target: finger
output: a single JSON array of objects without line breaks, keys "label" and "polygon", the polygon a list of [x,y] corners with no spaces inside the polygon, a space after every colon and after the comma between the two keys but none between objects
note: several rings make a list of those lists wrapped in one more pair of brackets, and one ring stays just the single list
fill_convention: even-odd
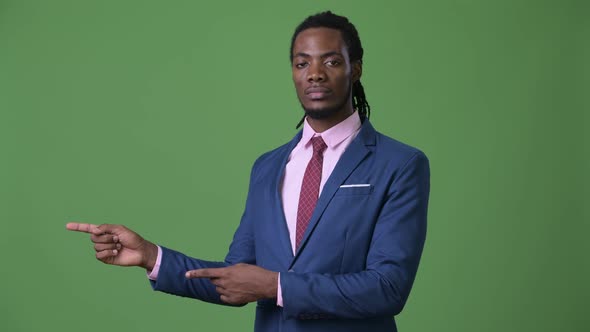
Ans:
[{"label": "finger", "polygon": [[234,305],[243,305],[248,302],[241,302],[236,299],[232,298],[231,295],[220,295],[220,300],[223,302]]},{"label": "finger", "polygon": [[102,224],[96,227],[103,233],[119,234],[124,230],[127,228],[121,225],[109,224]]},{"label": "finger", "polygon": [[203,269],[200,269],[187,271],[185,275],[187,279],[188,278],[218,278],[222,276],[225,272],[225,268],[207,268]]},{"label": "finger", "polygon": [[98,251],[111,250],[115,249],[120,250],[121,248],[121,244],[119,243],[96,243],[94,246],[95,251],[100,252]]},{"label": "finger", "polygon": [[97,243],[116,243],[120,240],[119,239],[117,235],[107,234],[98,235],[92,234],[90,238],[92,242]]},{"label": "finger", "polygon": [[222,278],[210,278],[210,281],[213,285],[224,288],[225,286],[226,288],[226,283],[224,279]]},{"label": "finger", "polygon": [[107,250],[101,251],[96,253],[96,258],[104,262],[106,260],[113,257],[117,256],[118,252],[117,248],[113,250]]},{"label": "finger", "polygon": [[66,229],[68,230],[87,233],[92,234],[101,234],[104,232],[99,229],[97,225],[85,223],[81,223],[71,222],[66,224]]},{"label": "finger", "polygon": [[216,287],[216,291],[218,294],[226,296],[229,295],[229,294],[226,289],[225,289],[221,287]]}]

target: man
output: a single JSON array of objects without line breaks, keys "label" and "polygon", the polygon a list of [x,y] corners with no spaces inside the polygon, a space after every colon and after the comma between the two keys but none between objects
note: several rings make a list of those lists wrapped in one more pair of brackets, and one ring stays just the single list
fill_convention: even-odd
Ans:
[{"label": "man", "polygon": [[123,226],[68,223],[67,229],[90,233],[98,259],[108,264],[140,266],[146,269],[154,289],[219,304],[242,305],[257,300],[255,331],[396,331],[394,316],[400,312],[409,294],[418,266],[425,238],[429,183],[428,160],[422,152],[376,132],[368,121],[369,109],[361,83],[363,49],[355,27],[344,17],[325,12],[307,18],[297,28],[293,36],[290,53],[294,85],[304,110],[303,129],[290,142],[259,157],[253,166],[245,211],[224,262],[213,262],[196,259],[154,244]]}]

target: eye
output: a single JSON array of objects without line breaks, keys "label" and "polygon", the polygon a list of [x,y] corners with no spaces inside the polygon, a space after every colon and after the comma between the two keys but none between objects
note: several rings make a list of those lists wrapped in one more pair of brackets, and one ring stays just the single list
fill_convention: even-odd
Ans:
[{"label": "eye", "polygon": [[325,62],[329,66],[333,66],[331,67],[337,66],[341,63],[340,62],[339,60],[329,60]]},{"label": "eye", "polygon": [[295,66],[297,69],[301,69],[305,67],[307,64],[307,62],[299,62],[295,64]]}]

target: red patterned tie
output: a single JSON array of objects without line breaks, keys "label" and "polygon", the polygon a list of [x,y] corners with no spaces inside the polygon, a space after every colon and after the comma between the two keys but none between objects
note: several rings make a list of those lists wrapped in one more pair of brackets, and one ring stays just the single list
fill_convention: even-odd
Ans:
[{"label": "red patterned tie", "polygon": [[323,153],[327,147],[321,136],[317,136],[310,139],[313,147],[313,155],[306,168],[303,179],[298,205],[296,231],[296,248],[298,248],[308,225],[316,205],[319,194],[320,183],[321,179],[323,160]]}]

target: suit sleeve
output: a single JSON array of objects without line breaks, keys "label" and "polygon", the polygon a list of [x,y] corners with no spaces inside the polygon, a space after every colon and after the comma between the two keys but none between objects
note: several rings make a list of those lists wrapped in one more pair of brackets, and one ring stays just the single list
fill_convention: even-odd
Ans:
[{"label": "suit sleeve", "polygon": [[[224,267],[239,263],[256,264],[252,225],[252,219],[248,208],[249,204],[246,204],[246,209],[243,214],[239,225],[234,235],[229,251],[224,262],[220,262],[208,261],[190,257],[179,252],[163,247],[162,248],[162,260],[157,280],[150,280],[153,289],[167,293],[180,296],[193,298],[217,304],[229,305],[220,300],[220,295],[216,292],[215,287],[208,279],[204,278],[187,279],[184,274],[190,270],[205,268],[213,268]],[[254,165],[250,180],[252,184],[255,166]]]},{"label": "suit sleeve", "polygon": [[374,229],[366,262],[366,270],[350,274],[288,273],[281,274],[281,285],[284,309],[283,314],[288,318],[312,317],[317,318],[364,318],[398,314],[402,309],[407,299],[416,274],[426,235],[427,210],[430,186],[429,181],[430,176],[428,159],[423,153],[417,152],[407,161],[391,184]]}]

